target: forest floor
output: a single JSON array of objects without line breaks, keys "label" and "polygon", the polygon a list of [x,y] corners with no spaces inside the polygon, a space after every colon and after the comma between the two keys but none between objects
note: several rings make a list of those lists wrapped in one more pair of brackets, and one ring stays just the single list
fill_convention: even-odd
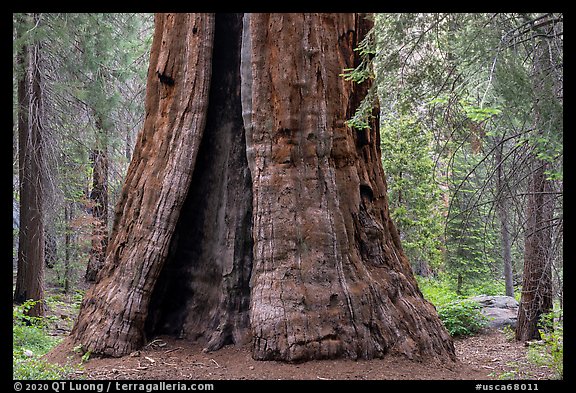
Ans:
[{"label": "forest floor", "polygon": [[[503,331],[488,330],[476,336],[454,339],[458,359],[457,363],[415,362],[395,357],[371,360],[323,360],[294,364],[272,361],[253,361],[248,347],[227,346],[216,352],[205,353],[200,346],[175,338],[165,337],[154,340],[141,350],[121,358],[93,358],[88,360],[77,374],[79,378],[114,380],[122,379],[137,380],[143,379],[154,380],[283,380],[295,379],[316,380],[458,380],[521,379],[553,379],[553,374],[548,368],[534,365],[527,360],[527,347],[506,337]],[[49,361],[62,364],[71,361],[75,364],[80,362],[80,355],[71,356],[72,350],[61,348],[47,355]]]}]

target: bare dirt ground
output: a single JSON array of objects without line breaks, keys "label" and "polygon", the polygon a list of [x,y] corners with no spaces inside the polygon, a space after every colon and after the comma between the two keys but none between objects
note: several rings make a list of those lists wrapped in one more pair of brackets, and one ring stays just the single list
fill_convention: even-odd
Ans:
[{"label": "bare dirt ground", "polygon": [[[549,369],[531,364],[526,358],[527,348],[521,343],[507,340],[505,334],[497,330],[489,330],[477,336],[454,340],[458,359],[457,363],[414,362],[401,358],[393,357],[371,360],[334,360],[312,361],[296,364],[271,361],[256,361],[251,358],[249,347],[228,346],[216,352],[205,353],[200,346],[185,341],[167,337],[156,339],[141,350],[121,358],[95,358],[88,360],[78,374],[80,378],[114,380],[122,379],[137,380],[144,379],[155,380],[295,380],[483,380],[504,378],[511,379],[551,379],[554,375]],[[59,350],[47,355],[48,360],[60,363],[70,362],[74,364],[80,361],[79,355],[71,356],[71,352]]]}]

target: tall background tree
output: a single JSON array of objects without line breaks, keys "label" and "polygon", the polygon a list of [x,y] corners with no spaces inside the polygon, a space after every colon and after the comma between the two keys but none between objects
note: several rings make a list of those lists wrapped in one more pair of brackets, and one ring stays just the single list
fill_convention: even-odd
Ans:
[{"label": "tall background tree", "polygon": [[[43,90],[43,128],[44,174],[43,195],[46,200],[43,214],[45,223],[47,282],[49,286],[64,287],[68,293],[72,289],[84,289],[78,279],[85,274],[90,281],[95,277],[106,243],[109,223],[107,211],[114,205],[134,145],[134,136],[142,124],[145,71],[150,37],[151,16],[144,14],[38,14],[39,24],[25,27],[20,14],[14,14],[14,27],[25,34],[14,42],[15,52],[33,38],[41,44],[40,54],[44,65],[40,70]],[[15,235],[20,233],[21,214],[18,208],[15,212]],[[20,192],[14,192],[15,201],[20,199]],[[20,105],[14,105],[16,114]]]},{"label": "tall background tree", "polygon": [[559,39],[563,32],[561,15],[545,14],[540,16],[522,15],[523,24],[515,29],[510,40],[529,40],[532,44],[528,54],[531,58],[530,80],[532,84],[533,100],[532,106],[533,112],[532,126],[534,135],[530,141],[532,151],[528,162],[531,170],[528,187],[527,204],[527,221],[525,237],[524,262],[524,270],[521,307],[519,311],[516,337],[520,340],[527,340],[540,337],[538,322],[541,315],[551,311],[553,307],[553,238],[553,229],[558,226],[559,217],[555,217],[556,191],[552,181],[558,180],[559,173],[554,167],[555,161],[562,155],[561,149],[563,125],[562,114],[562,43]]},{"label": "tall background tree", "polygon": [[[133,147],[135,136],[143,121],[143,98],[152,22],[150,14],[14,14],[14,135],[21,138],[14,138],[14,235],[13,256],[21,261],[13,266],[17,276],[14,296],[15,302],[41,298],[30,286],[43,286],[52,293],[61,290],[70,297],[83,293],[86,285],[82,280],[88,271],[88,279],[93,279],[98,266],[88,263],[97,260],[104,250],[110,224],[106,212],[115,204]],[[31,67],[37,68],[34,74],[40,88],[32,91]],[[35,107],[29,106],[30,92],[40,97],[34,98]],[[34,176],[34,165],[41,169]],[[37,221],[30,225],[31,216]],[[26,123],[38,127],[33,130]],[[31,261],[23,266],[24,259]],[[32,198],[32,193],[40,194]]]},{"label": "tall background tree", "polygon": [[41,20],[38,14],[19,15],[19,23],[16,32],[20,44],[17,50],[17,65],[18,123],[18,170],[19,180],[20,218],[17,274],[13,300],[17,303],[22,303],[27,300],[37,301],[29,311],[30,316],[43,316],[45,311],[44,298],[44,197],[45,190],[44,183],[44,136],[45,119],[42,68],[42,50],[40,42],[36,36],[24,36],[40,26]]}]

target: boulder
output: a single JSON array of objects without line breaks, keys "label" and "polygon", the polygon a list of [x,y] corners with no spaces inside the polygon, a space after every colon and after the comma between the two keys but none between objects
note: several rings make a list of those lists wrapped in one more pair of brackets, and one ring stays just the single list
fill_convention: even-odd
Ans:
[{"label": "boulder", "polygon": [[519,303],[512,297],[508,296],[496,296],[480,295],[469,299],[480,304],[482,313],[488,318],[488,328],[502,328],[509,325],[513,330],[516,326]]}]

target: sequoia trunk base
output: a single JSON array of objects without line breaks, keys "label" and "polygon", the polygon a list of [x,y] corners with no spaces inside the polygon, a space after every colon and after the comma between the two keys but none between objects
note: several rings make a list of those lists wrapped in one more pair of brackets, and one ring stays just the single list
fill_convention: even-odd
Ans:
[{"label": "sequoia trunk base", "polygon": [[97,277],[96,283],[86,292],[77,321],[71,334],[71,339],[85,350],[97,354],[120,356],[130,353],[145,344],[144,328],[152,292],[165,263],[181,209],[187,196],[206,123],[209,88],[211,77],[214,16],[193,14],[160,14],[155,17],[155,29],[147,81],[146,116],[115,212],[115,217],[104,264]]},{"label": "sequoia trunk base", "polygon": [[345,124],[368,91],[368,81],[359,86],[338,77],[343,69],[357,66],[360,60],[354,49],[369,29],[369,21],[355,14],[279,14],[157,15],[148,82],[146,122],[135,151],[117,212],[106,261],[95,285],[87,293],[71,338],[91,352],[121,357],[157,335],[168,334],[201,342],[210,351],[227,344],[252,342],[254,359],[296,361],[342,357],[370,359],[396,353],[414,359],[434,358],[455,359],[453,343],[431,303],[423,299],[390,218],[381,159],[377,107],[369,130],[353,130]]},{"label": "sequoia trunk base", "polygon": [[[400,244],[398,234],[389,216],[385,179],[381,163],[377,107],[369,130],[353,130],[345,124],[366,94],[368,86],[344,81],[339,75],[342,69],[356,67],[360,60],[354,49],[370,28],[368,20],[354,14],[302,15],[284,14],[258,14],[244,16],[242,79],[242,105],[247,138],[247,149],[253,184],[254,254],[250,319],[253,336],[253,356],[257,359],[301,360],[338,357],[361,358],[381,357],[387,354],[401,354],[410,358],[439,357],[454,357],[452,340],[442,325],[433,306],[423,299]],[[291,54],[288,63],[285,53]]]}]

